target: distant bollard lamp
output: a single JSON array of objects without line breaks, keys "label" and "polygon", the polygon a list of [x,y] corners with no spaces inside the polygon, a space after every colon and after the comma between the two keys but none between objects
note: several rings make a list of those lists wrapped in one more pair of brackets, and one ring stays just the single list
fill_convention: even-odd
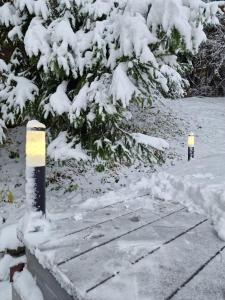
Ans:
[{"label": "distant bollard lamp", "polygon": [[194,158],[194,152],[195,142],[195,138],[194,133],[191,132],[188,137],[188,161],[192,160],[190,159],[193,158]]},{"label": "distant bollard lamp", "polygon": [[46,128],[45,125],[35,120],[28,122],[27,126],[26,139],[26,194],[27,204],[31,210],[41,211],[44,216],[46,211],[45,204],[45,180],[46,158],[46,136],[45,132]]}]

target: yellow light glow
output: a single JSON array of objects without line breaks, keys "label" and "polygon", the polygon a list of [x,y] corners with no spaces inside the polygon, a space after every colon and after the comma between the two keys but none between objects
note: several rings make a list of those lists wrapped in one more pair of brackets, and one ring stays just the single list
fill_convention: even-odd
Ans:
[{"label": "yellow light glow", "polygon": [[44,129],[40,131],[33,129],[28,128],[26,136],[26,162],[27,166],[34,167],[38,167],[45,166],[46,162],[46,150],[45,133]]},{"label": "yellow light glow", "polygon": [[193,133],[190,133],[188,137],[188,147],[194,147],[195,145],[195,137]]}]

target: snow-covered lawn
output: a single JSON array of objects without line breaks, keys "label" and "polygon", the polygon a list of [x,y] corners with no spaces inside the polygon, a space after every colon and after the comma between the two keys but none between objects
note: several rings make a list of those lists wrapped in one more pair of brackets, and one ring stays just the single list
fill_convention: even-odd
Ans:
[{"label": "snow-covered lawn", "polygon": [[[225,98],[191,98],[171,102],[165,101],[159,105],[161,112],[156,119],[158,107],[150,112],[149,119],[146,111],[138,115],[136,127],[142,128],[145,133],[165,139],[169,142],[171,148],[167,152],[168,159],[165,165],[152,167],[144,163],[136,163],[133,167],[123,166],[114,166],[110,169],[106,169],[99,172],[101,165],[94,166],[80,166],[70,162],[65,165],[51,163],[48,168],[47,208],[49,217],[53,222],[59,220],[70,217],[78,227],[83,218],[93,210],[118,202],[122,199],[133,209],[153,207],[156,202],[163,206],[168,206],[172,203],[180,202],[191,210],[205,215],[211,219],[216,230],[214,236],[225,240],[225,132],[224,124],[225,116]],[[5,236],[6,230],[10,231],[18,220],[23,216],[25,208],[24,181],[24,128],[12,129],[11,138],[5,146],[0,148],[0,199],[6,200],[8,191],[12,191],[15,199],[14,204],[0,202],[0,228],[4,229],[0,239],[0,249],[4,247],[3,243],[9,242]],[[196,136],[195,159],[187,163],[187,133],[192,130]],[[0,285],[0,300],[7,300],[11,297],[8,283],[4,280]],[[139,202],[140,197],[148,194],[148,198]]]}]

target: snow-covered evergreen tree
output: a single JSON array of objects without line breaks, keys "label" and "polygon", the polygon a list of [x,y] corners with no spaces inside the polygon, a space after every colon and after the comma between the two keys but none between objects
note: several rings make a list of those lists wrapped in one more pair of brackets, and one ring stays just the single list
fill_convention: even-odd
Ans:
[{"label": "snow-covered evergreen tree", "polygon": [[185,87],[188,83],[182,78],[188,57],[197,52],[200,44],[205,38],[203,23],[217,23],[216,13],[219,5],[215,3],[205,3],[200,0],[34,0],[0,0],[0,73],[0,143],[4,137],[4,125],[19,124],[29,118],[35,117],[49,126],[53,138],[59,137],[59,141],[67,141],[75,147],[86,149],[93,157],[99,156],[104,159],[123,157],[130,158],[147,149],[135,139],[135,135],[126,132],[121,123],[127,116],[130,103],[149,105],[160,95],[171,97],[180,97],[184,95]]}]

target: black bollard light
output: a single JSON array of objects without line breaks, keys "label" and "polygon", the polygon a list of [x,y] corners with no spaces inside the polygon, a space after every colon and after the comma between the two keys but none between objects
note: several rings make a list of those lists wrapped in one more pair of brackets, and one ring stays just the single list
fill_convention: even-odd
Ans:
[{"label": "black bollard light", "polygon": [[44,216],[46,212],[46,208],[45,185],[46,159],[46,135],[45,131],[46,129],[45,125],[35,120],[28,122],[27,126],[26,139],[26,194],[27,204],[30,209],[36,211],[41,211]]},{"label": "black bollard light", "polygon": [[188,136],[188,161],[192,160],[190,159],[193,158],[194,158],[194,152],[195,142],[195,138],[194,133],[191,132]]}]

